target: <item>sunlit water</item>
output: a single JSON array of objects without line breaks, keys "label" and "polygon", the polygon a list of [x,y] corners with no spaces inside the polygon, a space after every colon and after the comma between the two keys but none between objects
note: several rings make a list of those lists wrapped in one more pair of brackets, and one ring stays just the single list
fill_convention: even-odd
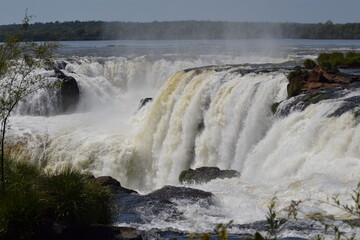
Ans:
[{"label": "sunlit water", "polygon": [[[306,58],[315,58],[318,52],[340,50],[360,50],[360,41],[268,40],[216,41],[131,41],[63,42],[59,58],[67,63],[64,73],[75,78],[78,82],[81,94],[81,100],[76,111],[70,114],[54,114],[48,117],[16,114],[11,118],[11,141],[24,142],[32,161],[49,170],[57,169],[69,164],[98,176],[110,175],[116,178],[125,186],[145,193],[169,184],[177,186],[180,172],[191,167],[216,166],[222,169],[235,169],[242,175],[238,178],[215,180],[205,184],[191,185],[192,187],[211,192],[216,196],[216,204],[206,209],[196,204],[179,203],[178,208],[185,213],[184,219],[168,222],[160,216],[139,227],[144,229],[169,227],[184,231],[209,231],[216,223],[232,220],[237,224],[264,220],[269,202],[273,197],[277,198],[280,215],[286,216],[285,208],[294,200],[301,202],[298,218],[307,218],[312,214],[333,215],[339,217],[349,217],[340,210],[328,204],[328,198],[339,195],[345,204],[350,200],[349,195],[360,179],[360,128],[354,114],[346,113],[338,117],[327,117],[341,103],[341,99],[326,101],[311,105],[302,112],[294,112],[283,118],[272,113],[271,104],[286,100],[286,68],[302,62]],[[272,72],[239,74],[240,69],[255,69],[265,66],[278,68]],[[39,93],[20,106],[24,108],[40,101],[46,93]],[[222,69],[210,67],[199,70],[181,71],[185,69],[217,65],[233,65]],[[140,99],[153,96],[153,101],[139,109]],[[357,91],[348,94],[358,95]]]}]

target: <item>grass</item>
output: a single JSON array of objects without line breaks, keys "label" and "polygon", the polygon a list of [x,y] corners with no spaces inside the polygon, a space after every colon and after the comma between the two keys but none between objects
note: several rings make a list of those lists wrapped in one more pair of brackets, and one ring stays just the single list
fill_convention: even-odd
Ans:
[{"label": "grass", "polygon": [[87,179],[79,172],[70,167],[66,167],[62,170],[52,174],[46,173],[40,170],[36,167],[27,163],[17,163],[8,161],[6,165],[6,192],[0,192],[0,239],[28,239],[32,237],[43,220],[48,221],[62,225],[88,225],[96,223],[101,224],[106,224],[111,222],[112,218],[112,196],[108,188],[101,186],[97,182]]}]

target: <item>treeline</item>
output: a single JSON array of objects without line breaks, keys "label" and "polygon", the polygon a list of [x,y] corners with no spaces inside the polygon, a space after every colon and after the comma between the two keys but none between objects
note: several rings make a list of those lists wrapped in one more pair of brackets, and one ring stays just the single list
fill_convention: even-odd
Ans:
[{"label": "treeline", "polygon": [[[25,39],[37,41],[97,40],[150,40],[183,39],[229,39],[274,38],[311,39],[360,39],[360,23],[334,24],[329,20],[325,23],[311,24],[287,23],[262,23],[238,22],[189,21],[159,22],[140,23],[130,22],[113,22],[93,21],[81,22],[76,20],[71,22],[65,22],[35,23],[30,25],[28,31],[25,35]],[[0,41],[4,41],[8,36],[20,29],[20,25],[13,24],[0,26]]]}]

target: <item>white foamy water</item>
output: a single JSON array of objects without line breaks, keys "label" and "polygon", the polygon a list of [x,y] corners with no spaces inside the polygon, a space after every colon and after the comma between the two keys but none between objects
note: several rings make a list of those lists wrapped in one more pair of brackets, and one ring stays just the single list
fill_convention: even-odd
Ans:
[{"label": "white foamy water", "polygon": [[[264,219],[271,199],[277,196],[280,215],[286,216],[285,208],[294,200],[301,200],[299,218],[307,218],[312,214],[333,215],[339,217],[349,217],[337,208],[327,204],[328,198],[337,195],[347,204],[350,199],[350,193],[360,179],[360,129],[356,118],[350,111],[338,117],[327,117],[342,103],[341,99],[324,101],[311,105],[303,111],[294,112],[285,117],[278,117],[271,112],[272,104],[286,99],[287,73],[282,70],[263,73],[251,73],[241,74],[241,69],[251,69],[247,65],[217,68],[213,67],[182,71],[184,69],[218,64],[251,63],[279,63],[288,61],[294,57],[240,56],[234,58],[213,55],[179,59],[163,55],[154,59],[148,56],[126,57],[75,57],[65,60],[67,64],[64,73],[75,78],[79,85],[82,100],[73,114],[51,115],[47,117],[16,114],[12,117],[10,137],[13,141],[23,141],[33,161],[49,170],[60,168],[69,163],[82,170],[91,172],[97,176],[110,175],[118,179],[124,186],[147,192],[168,184],[177,185],[180,172],[185,169],[206,166],[216,166],[222,169],[235,169],[242,175],[238,178],[214,180],[205,184],[191,185],[192,187],[211,192],[216,196],[216,204],[204,210],[200,205],[179,203],[178,208],[185,213],[184,219],[168,223],[164,216],[142,226],[147,229],[172,227],[183,231],[209,231],[216,223],[232,220],[236,223],[247,223]],[[154,100],[138,111],[140,99],[153,96]],[[39,102],[40,94],[26,103]]]}]

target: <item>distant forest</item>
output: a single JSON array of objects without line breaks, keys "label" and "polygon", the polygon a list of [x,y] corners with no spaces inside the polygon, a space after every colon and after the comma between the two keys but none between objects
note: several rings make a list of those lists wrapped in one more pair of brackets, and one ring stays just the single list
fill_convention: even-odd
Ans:
[{"label": "distant forest", "polygon": [[[93,40],[150,40],[191,39],[236,39],[269,38],[311,39],[360,39],[360,23],[334,24],[330,21],[323,23],[311,24],[289,23],[262,23],[240,22],[188,21],[160,22],[139,23],[131,22],[114,22],[92,21],[82,22],[78,21],[62,22],[38,23],[31,24],[25,36],[26,40],[43,41]],[[9,35],[20,29],[21,25],[15,24],[0,26],[0,41],[4,41]]]}]

